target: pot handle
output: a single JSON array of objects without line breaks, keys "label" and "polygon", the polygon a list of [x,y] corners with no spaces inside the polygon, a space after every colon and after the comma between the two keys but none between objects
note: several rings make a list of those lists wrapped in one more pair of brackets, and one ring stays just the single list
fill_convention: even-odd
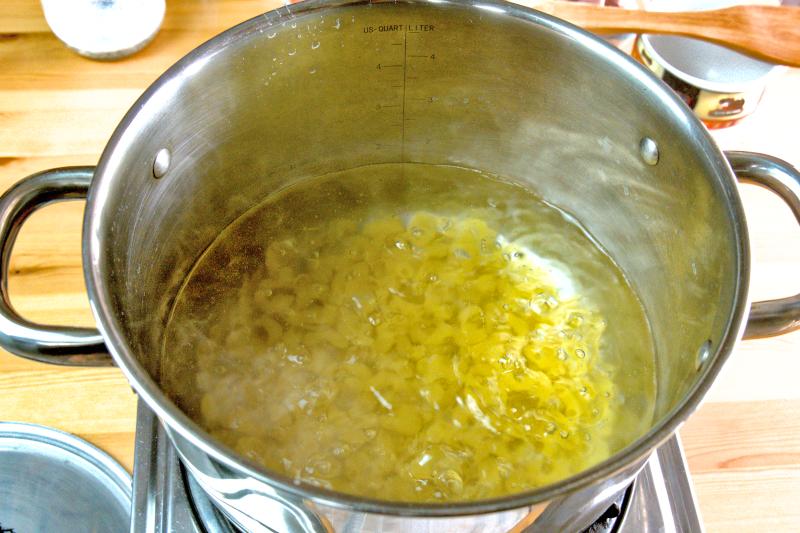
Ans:
[{"label": "pot handle", "polygon": [[49,170],[32,175],[20,181],[0,197],[0,295],[0,347],[14,354],[37,361],[61,365],[84,366],[113,366],[113,361],[106,348],[101,334],[95,329],[35,324],[21,317],[12,307],[8,290],[8,274],[12,248],[19,231],[26,218],[37,209],[52,202],[67,200],[85,199],[94,173],[94,167],[63,167]]},{"label": "pot handle", "polygon": [[[787,162],[771,156],[751,152],[727,151],[726,155],[739,181],[758,185],[771,191],[777,195],[788,205],[800,224],[800,172]],[[745,339],[775,336],[800,328],[800,294],[789,297],[752,303],[748,320],[744,334]]]}]

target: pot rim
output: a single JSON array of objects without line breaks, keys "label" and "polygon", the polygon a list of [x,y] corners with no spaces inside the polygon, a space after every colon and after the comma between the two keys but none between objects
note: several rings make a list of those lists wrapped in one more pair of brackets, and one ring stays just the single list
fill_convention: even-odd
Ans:
[{"label": "pot rim", "polygon": [[128,130],[148,101],[169,83],[188,75],[231,43],[267,27],[283,18],[312,13],[335,7],[351,7],[376,3],[394,3],[398,0],[310,0],[299,5],[285,6],[243,22],[214,37],[188,53],[150,85],[126,114],[112,135],[100,158],[88,196],[83,227],[83,254],[84,274],[92,310],[100,330],[115,361],[138,394],[167,426],[222,465],[277,489],[333,507],[398,516],[440,517],[489,513],[519,508],[546,501],[588,486],[623,472],[670,437],[677,428],[697,407],[743,332],[748,301],[750,261],[748,239],[744,215],[733,172],[707,130],[675,94],[642,65],[589,32],[547,14],[501,0],[399,0],[402,4],[443,5],[481,9],[511,17],[550,30],[598,54],[639,84],[641,89],[659,95],[666,112],[675,115],[712,166],[720,170],[722,195],[727,204],[735,243],[735,285],[730,316],[716,350],[701,370],[702,374],[680,403],[653,425],[647,433],[606,460],[561,481],[528,491],[497,498],[464,502],[433,503],[395,502],[355,496],[302,483],[296,484],[288,477],[268,471],[217,442],[173,403],[138,361],[121,333],[121,325],[111,311],[113,301],[99,267],[103,262],[101,216],[119,160],[116,151],[125,149]]}]

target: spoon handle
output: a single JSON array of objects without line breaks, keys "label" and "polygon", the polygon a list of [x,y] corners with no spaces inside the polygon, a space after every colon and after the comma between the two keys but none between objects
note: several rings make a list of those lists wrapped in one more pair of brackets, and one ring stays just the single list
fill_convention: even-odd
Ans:
[{"label": "spoon handle", "polygon": [[597,33],[651,33],[677,35],[700,39],[724,46],[761,60],[800,68],[800,7],[751,5],[730,7],[716,10],[687,12],[660,12],[625,9],[559,1],[515,0],[519,4],[540,10]]}]

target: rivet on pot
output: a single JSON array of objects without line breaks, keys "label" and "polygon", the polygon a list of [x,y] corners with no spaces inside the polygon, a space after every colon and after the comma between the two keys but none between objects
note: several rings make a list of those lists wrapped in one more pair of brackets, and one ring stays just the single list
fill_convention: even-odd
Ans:
[{"label": "rivet on pot", "polygon": [[164,176],[169,168],[171,160],[171,154],[167,148],[163,148],[158,151],[155,157],[153,165],[153,176],[158,179]]},{"label": "rivet on pot", "polygon": [[711,354],[711,340],[707,340],[707,341],[703,343],[697,353],[696,368],[697,371],[701,370],[703,366],[708,360]]},{"label": "rivet on pot", "polygon": [[640,143],[640,154],[644,162],[649,165],[653,166],[657,164],[659,160],[659,152],[658,147],[655,141],[648,137],[643,137]]}]

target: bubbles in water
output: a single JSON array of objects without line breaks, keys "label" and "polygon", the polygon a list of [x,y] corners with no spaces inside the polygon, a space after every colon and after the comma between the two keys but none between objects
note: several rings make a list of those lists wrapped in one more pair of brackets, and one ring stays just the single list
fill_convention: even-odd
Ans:
[{"label": "bubbles in water", "polygon": [[340,20],[341,19],[337,18],[333,27],[338,30],[341,26]]},{"label": "bubbles in water", "polygon": [[393,295],[401,297],[405,297],[406,295],[402,292],[393,287],[389,287],[388,290],[389,293]]},{"label": "bubbles in water", "polygon": [[267,38],[270,39],[274,38],[276,36],[276,32],[271,32],[267,34]]},{"label": "bubbles in water", "polygon": [[288,55],[291,56],[295,55],[296,53],[296,49],[292,48],[288,50]]},{"label": "bubbles in water", "polygon": [[295,28],[297,27],[297,23],[296,22],[292,22],[291,24],[291,28]]},{"label": "bubbles in water", "polygon": [[576,356],[580,359],[582,359],[586,357],[586,354],[584,350],[582,349],[577,349],[576,352]]},{"label": "bubbles in water", "polygon": [[448,488],[452,491],[458,493],[463,489],[463,481],[461,477],[455,470],[449,469],[442,474],[443,479]]},{"label": "bubbles in water", "polygon": [[557,349],[557,358],[562,361],[563,361],[567,359],[567,355],[566,351],[562,348]]},{"label": "bubbles in water", "polygon": [[[583,322],[583,315],[576,312],[574,312],[569,315],[568,320],[568,325],[574,328],[580,327]],[[579,357],[583,357],[580,354]]]},{"label": "bubbles in water", "polygon": [[311,74],[315,74],[317,71],[317,69],[313,67],[312,66],[309,70],[310,75]]},{"label": "bubbles in water", "polygon": [[381,323],[380,318],[374,315],[369,315],[368,317],[368,321],[372,326],[376,326],[380,324]]},{"label": "bubbles in water", "polygon": [[569,436],[569,432],[563,430],[558,434],[562,437],[560,438],[567,439]]},{"label": "bubbles in water", "polygon": [[291,362],[298,365],[302,365],[304,363],[305,359],[306,358],[302,355],[298,354],[290,354],[286,356],[286,359]]},{"label": "bubbles in water", "polygon": [[320,42],[319,41],[315,41],[311,43],[311,49],[315,49],[319,48],[320,44]]}]

